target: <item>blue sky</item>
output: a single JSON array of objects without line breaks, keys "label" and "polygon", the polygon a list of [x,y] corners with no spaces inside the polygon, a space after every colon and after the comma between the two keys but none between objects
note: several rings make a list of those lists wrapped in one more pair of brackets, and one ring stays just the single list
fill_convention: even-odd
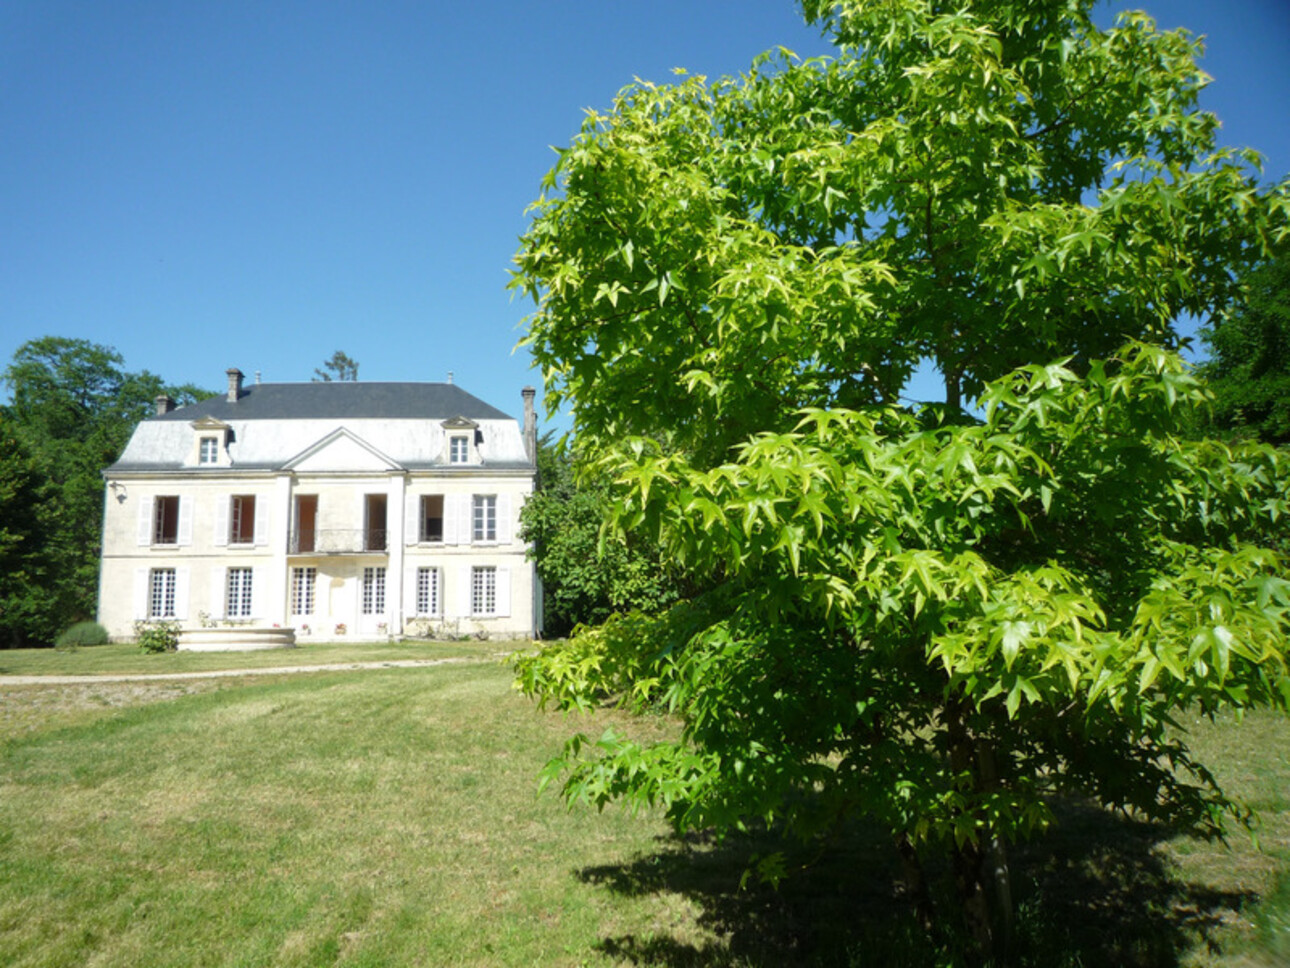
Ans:
[{"label": "blue sky", "polygon": [[[442,380],[453,370],[457,383],[496,406],[518,414],[520,386],[539,381],[525,354],[512,351],[530,305],[505,290],[511,258],[555,146],[568,143],[588,107],[603,108],[633,76],[667,82],[674,66],[713,76],[739,72],[760,51],[781,43],[806,56],[827,50],[788,0],[499,1],[479,7],[443,2],[408,3],[0,0],[0,366],[28,339],[51,334],[116,346],[129,368],[220,390],[229,365],[272,382],[305,380],[337,348],[358,360],[363,380]],[[1223,142],[1263,151],[1270,179],[1289,173],[1290,5],[1283,0],[1116,0],[1104,12],[1143,6],[1162,23],[1209,36],[1204,68],[1215,78],[1202,103],[1223,120]]]}]

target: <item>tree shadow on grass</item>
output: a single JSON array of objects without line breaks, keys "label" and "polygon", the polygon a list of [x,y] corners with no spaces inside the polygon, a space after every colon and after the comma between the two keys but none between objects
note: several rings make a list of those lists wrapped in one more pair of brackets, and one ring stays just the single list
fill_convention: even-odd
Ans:
[{"label": "tree shadow on grass", "polygon": [[[702,837],[660,839],[657,849],[626,864],[583,869],[580,878],[624,895],[679,893],[699,909],[698,923],[709,939],[697,942],[683,929],[603,938],[597,948],[626,964],[675,968],[779,968],[790,965],[900,968],[961,962],[952,942],[938,942],[922,932],[901,881],[899,857],[884,834],[859,825],[813,856],[765,831],[714,843]],[[1185,953],[1198,947],[1218,950],[1217,929],[1257,898],[1247,893],[1222,892],[1175,879],[1157,847],[1171,835],[1164,829],[1119,818],[1095,808],[1064,803],[1056,808],[1060,823],[1052,837],[1014,850],[1012,864],[1018,915],[1016,964],[1038,968],[1176,968]],[[786,851],[791,874],[776,891],[758,883],[740,890],[740,878],[756,857],[777,850]],[[930,879],[941,881],[945,872],[933,865],[926,870]]]}]

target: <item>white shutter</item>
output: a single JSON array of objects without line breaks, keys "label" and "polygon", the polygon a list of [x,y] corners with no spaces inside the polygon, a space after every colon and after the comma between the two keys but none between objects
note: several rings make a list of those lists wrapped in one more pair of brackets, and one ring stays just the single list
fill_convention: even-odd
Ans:
[{"label": "white shutter", "polygon": [[502,493],[497,496],[497,541],[502,544],[509,544],[511,540],[512,527],[511,516],[511,498],[509,494]]},{"label": "white shutter", "polygon": [[216,566],[211,569],[211,583],[208,612],[211,618],[215,620],[222,619],[225,615],[227,576],[226,569],[221,566]]},{"label": "white shutter", "polygon": [[408,493],[405,500],[404,537],[406,545],[416,544],[420,537],[420,500],[419,496]]},{"label": "white shutter", "polygon": [[418,614],[416,598],[419,568],[413,566],[405,566],[404,571],[403,615],[405,620],[414,617]]},{"label": "white shutter", "polygon": [[256,496],[254,503],[255,507],[254,511],[253,542],[256,546],[262,546],[268,544],[269,501],[262,496]]},{"label": "white shutter", "polygon": [[465,517],[468,524],[469,518],[469,496],[461,494],[446,494],[444,500],[444,517],[443,521],[444,535],[444,543],[448,545],[455,545],[469,542],[469,529],[462,529],[463,503],[465,507]]},{"label": "white shutter", "polygon": [[138,510],[138,519],[137,542],[138,546],[150,546],[152,538],[152,513],[155,502],[152,498],[140,499]]},{"label": "white shutter", "polygon": [[458,586],[456,600],[457,608],[456,617],[469,617],[471,613],[471,584],[472,570],[470,566],[462,566],[457,569],[458,579]]},{"label": "white shutter", "polygon": [[230,498],[222,496],[216,500],[216,508],[213,541],[216,546],[226,546],[229,538],[229,530]]},{"label": "white shutter", "polygon": [[180,496],[179,501],[179,516],[177,540],[178,545],[184,546],[192,544],[193,522],[193,498],[189,496]]},{"label": "white shutter", "polygon": [[149,584],[149,568],[136,568],[135,573],[134,596],[134,620],[146,620],[148,616]]},{"label": "white shutter", "polygon": [[495,573],[495,616],[500,617],[509,617],[511,601],[511,581],[510,568],[498,566]]},{"label": "white shutter", "polygon": [[266,613],[264,598],[266,593],[264,577],[265,569],[252,567],[251,572],[251,618],[263,618]]},{"label": "white shutter", "polygon": [[180,621],[187,619],[189,594],[189,570],[185,568],[175,568],[175,618]]}]

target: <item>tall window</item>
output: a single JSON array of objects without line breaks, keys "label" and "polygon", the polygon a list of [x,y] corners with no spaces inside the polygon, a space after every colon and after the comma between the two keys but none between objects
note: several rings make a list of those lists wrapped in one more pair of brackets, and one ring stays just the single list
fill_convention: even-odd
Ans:
[{"label": "tall window", "polygon": [[471,569],[471,609],[472,615],[492,615],[496,613],[496,568],[492,566],[476,566]]},{"label": "tall window", "polygon": [[232,497],[231,502],[229,542],[235,544],[254,544],[256,502],[255,495],[245,495]]},{"label": "tall window", "polygon": [[176,589],[176,572],[174,568],[151,569],[150,577],[148,617],[154,619],[171,618],[175,617]]},{"label": "tall window", "polygon": [[199,463],[204,465],[215,464],[218,462],[218,442],[216,437],[200,437]]},{"label": "tall window", "polygon": [[252,569],[245,567],[227,569],[227,616],[231,618],[243,618],[252,616]]},{"label": "tall window", "polygon": [[423,495],[421,499],[421,512],[420,517],[419,540],[423,542],[437,542],[443,540],[444,495]]},{"label": "tall window", "polygon": [[495,541],[497,537],[497,497],[493,495],[475,495],[473,499],[473,514],[472,541]]},{"label": "tall window", "polygon": [[180,501],[179,496],[157,496],[154,502],[153,529],[153,544],[176,544],[178,540],[178,528]]},{"label": "tall window", "polygon": [[468,438],[463,435],[456,435],[451,437],[449,442],[450,448],[450,464],[464,464],[469,462],[469,445]]},{"label": "tall window", "polygon": [[316,577],[316,567],[294,567],[292,571],[291,596],[291,614],[296,615],[312,615],[314,610]]},{"label": "tall window", "polygon": [[416,614],[433,616],[440,614],[440,592],[439,569],[432,567],[420,567],[417,571],[416,600]]},{"label": "tall window", "polygon": [[362,614],[367,615],[379,615],[385,613],[385,590],[386,568],[382,566],[366,567],[363,570],[362,595]]}]

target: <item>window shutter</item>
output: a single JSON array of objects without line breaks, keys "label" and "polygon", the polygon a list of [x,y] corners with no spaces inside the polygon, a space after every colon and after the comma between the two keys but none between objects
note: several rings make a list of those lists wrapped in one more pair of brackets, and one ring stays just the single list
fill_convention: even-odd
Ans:
[{"label": "window shutter", "polygon": [[[405,544],[410,545],[417,543],[420,537],[420,499],[417,495],[407,494],[405,501],[405,533],[404,538]],[[411,573],[415,576],[415,570]]]},{"label": "window shutter", "polygon": [[137,568],[135,572],[134,595],[134,617],[135,621],[148,619],[149,582],[149,568]]},{"label": "window shutter", "polygon": [[226,569],[220,566],[216,566],[211,569],[211,584],[208,613],[212,619],[217,620],[222,619],[225,614],[227,579]]},{"label": "window shutter", "polygon": [[138,546],[150,546],[152,538],[152,514],[155,501],[151,498],[140,499],[138,510],[138,519],[137,542]]},{"label": "window shutter", "polygon": [[184,546],[192,544],[193,522],[193,498],[189,496],[181,496],[179,500],[179,517],[177,539],[177,544]]},{"label": "window shutter", "polygon": [[251,602],[250,617],[256,619],[264,617],[264,574],[265,569],[252,567],[251,572]]},{"label": "window shutter", "polygon": [[511,540],[512,525],[511,518],[511,498],[509,494],[502,493],[497,495],[497,541],[502,544],[509,544]]},{"label": "window shutter", "polygon": [[470,536],[469,526],[470,504],[470,496],[462,494],[446,494],[444,501],[444,544],[455,545],[469,542]]},{"label": "window shutter", "polygon": [[509,568],[502,566],[497,566],[495,574],[495,616],[500,617],[509,617],[511,600],[511,577]]},{"label": "window shutter", "polygon": [[175,568],[175,618],[180,621],[187,619],[189,592],[189,570],[185,568]]},{"label": "window shutter", "polygon": [[269,514],[268,501],[256,496],[254,503],[254,510],[253,543],[257,546],[262,546],[268,544],[268,525]]},{"label": "window shutter", "polygon": [[472,568],[467,565],[458,568],[457,616],[468,617],[472,614],[471,609],[471,588]]},{"label": "window shutter", "polygon": [[418,615],[416,594],[418,581],[418,568],[414,566],[405,566],[404,573],[403,614],[405,620]]},{"label": "window shutter", "polygon": [[229,522],[231,497],[219,497],[216,502],[216,508],[213,541],[216,546],[226,546],[229,538]]}]

